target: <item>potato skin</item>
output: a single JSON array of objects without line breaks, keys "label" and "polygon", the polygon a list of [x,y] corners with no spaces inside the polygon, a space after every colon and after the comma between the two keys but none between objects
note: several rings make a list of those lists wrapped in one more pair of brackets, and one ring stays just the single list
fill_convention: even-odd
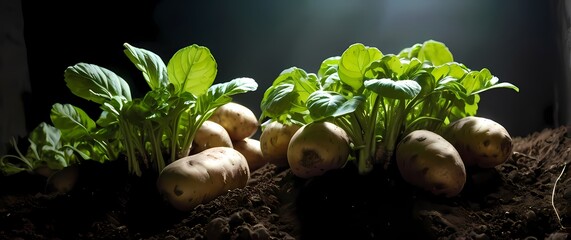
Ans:
[{"label": "potato skin", "polygon": [[258,120],[256,116],[250,109],[245,106],[235,102],[229,102],[217,108],[209,120],[213,121],[219,124],[224,127],[233,141],[241,140],[246,138],[251,137],[256,133],[259,127]]},{"label": "potato skin", "polygon": [[235,149],[227,147],[213,147],[205,150],[197,154],[181,158],[167,165],[160,173],[157,180],[157,187],[159,191],[172,206],[177,209],[183,211],[188,211],[200,204],[208,202],[232,189],[245,187],[250,177],[250,172],[247,161],[243,155]]},{"label": "potato skin", "polygon": [[231,138],[226,130],[221,125],[217,123],[212,121],[206,120],[197,131],[193,141],[193,145],[191,150],[191,154],[195,154],[201,152],[206,149],[214,147],[233,147]]},{"label": "potato skin", "polygon": [[401,140],[397,146],[396,155],[396,160],[399,171],[403,179],[407,182],[415,186],[419,187],[436,195],[443,195],[447,197],[451,197],[455,196],[461,192],[466,182],[466,170],[458,152],[449,142],[439,135],[433,132],[425,130],[417,130],[410,133]]},{"label": "potato skin", "polygon": [[302,126],[292,137],[288,146],[287,157],[290,168],[293,174],[302,178],[309,178],[321,175],[330,170],[342,168],[346,164],[350,152],[349,137],[343,129],[332,123],[328,122],[313,122],[309,124]]},{"label": "potato skin", "polygon": [[247,139],[240,140],[233,142],[233,148],[243,154],[247,161],[249,166],[250,172],[252,172],[258,169],[268,163],[268,162],[264,157],[262,153],[259,140],[251,138],[245,138]]},{"label": "potato skin", "polygon": [[288,146],[292,137],[302,126],[295,124],[291,124],[287,125],[276,121],[272,121],[264,127],[259,139],[261,146],[261,150],[264,157],[271,163],[279,167],[283,167],[288,166],[288,162],[287,157]]},{"label": "potato skin", "polygon": [[481,117],[470,116],[459,119],[448,125],[443,134],[443,135],[458,151],[464,162],[467,167],[477,166],[483,168],[491,168],[503,163],[511,156],[513,148],[512,138],[506,129],[498,123],[490,119]]}]

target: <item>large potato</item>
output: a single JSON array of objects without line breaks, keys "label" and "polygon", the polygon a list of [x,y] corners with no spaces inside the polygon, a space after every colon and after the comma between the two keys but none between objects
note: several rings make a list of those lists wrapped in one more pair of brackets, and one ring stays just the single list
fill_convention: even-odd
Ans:
[{"label": "large potato", "polygon": [[450,143],[439,135],[433,132],[425,130],[416,130],[404,137],[397,146],[396,155],[396,160],[399,171],[403,179],[410,184],[431,192],[435,195],[443,195],[447,197],[455,196],[460,193],[463,188],[466,181],[466,170],[458,152]]},{"label": "large potato", "polygon": [[177,209],[183,211],[188,211],[200,204],[208,202],[232,189],[245,187],[250,177],[250,172],[248,164],[244,156],[235,149],[227,147],[213,147],[205,150],[197,154],[189,156],[176,160],[165,167],[160,173],[157,180],[157,187],[159,191],[172,206]]},{"label": "large potato", "polygon": [[288,146],[287,157],[290,168],[293,174],[302,178],[309,178],[321,175],[330,170],[342,168],[346,163],[350,154],[349,137],[343,129],[332,123],[328,122],[313,122],[309,124],[302,126],[292,137]]},{"label": "large potato", "polygon": [[213,114],[209,119],[219,124],[224,127],[233,141],[241,140],[246,138],[251,137],[257,132],[259,125],[258,120],[254,113],[250,109],[245,106],[235,102],[229,102],[217,108]]},{"label": "large potato", "polygon": [[458,151],[464,163],[467,167],[476,166],[483,168],[491,168],[503,163],[512,155],[513,145],[511,137],[507,130],[500,124],[490,119],[481,117],[470,116],[459,119],[447,126],[442,136],[449,141]]},{"label": "large potato", "polygon": [[197,131],[194,138],[192,147],[191,154],[195,154],[200,152],[206,149],[214,147],[233,147],[231,138],[225,128],[215,122],[207,120],[201,126]]},{"label": "large potato", "polygon": [[287,154],[288,146],[292,137],[301,126],[300,125],[292,124],[287,125],[276,121],[272,121],[263,127],[263,130],[259,138],[261,150],[264,157],[268,162],[280,167],[288,166]]}]

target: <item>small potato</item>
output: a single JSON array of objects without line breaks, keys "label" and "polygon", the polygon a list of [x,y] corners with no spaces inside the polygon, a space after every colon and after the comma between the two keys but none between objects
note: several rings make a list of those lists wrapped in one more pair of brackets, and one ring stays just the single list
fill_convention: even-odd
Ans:
[{"label": "small potato", "polygon": [[245,138],[247,139],[240,140],[233,142],[233,147],[238,151],[243,154],[247,161],[251,172],[256,170],[268,163],[268,162],[264,157],[261,150],[259,140],[251,138]]},{"label": "small potato", "polygon": [[197,154],[181,158],[167,165],[160,173],[157,180],[157,188],[166,200],[175,208],[182,211],[188,211],[200,204],[208,202],[232,189],[241,188],[245,187],[250,177],[250,172],[247,161],[243,155],[235,149],[227,147],[213,147],[205,150]]},{"label": "small potato", "polygon": [[293,174],[302,178],[309,178],[322,175],[328,171],[341,168],[346,164],[350,153],[349,137],[343,129],[332,123],[328,122],[313,122],[309,124],[302,126],[292,137],[288,146],[287,157],[290,168]]},{"label": "small potato", "polygon": [[228,133],[221,125],[217,123],[212,121],[206,120],[197,131],[193,141],[192,147],[191,154],[195,154],[201,152],[206,149],[214,147],[233,147],[232,142]]},{"label": "small potato", "polygon": [[499,165],[503,163],[512,155],[513,145],[511,136],[503,126],[493,120],[481,117],[469,116],[460,119],[450,124],[444,131],[443,135],[458,151],[464,162],[467,167],[477,166],[483,168],[491,168]]},{"label": "small potato", "polygon": [[287,153],[288,146],[292,137],[301,126],[300,125],[292,124],[286,125],[276,121],[273,121],[265,125],[259,139],[261,146],[261,150],[264,157],[271,163],[277,166],[282,167],[288,166]]},{"label": "small potato", "polygon": [[453,197],[460,193],[466,182],[466,170],[458,152],[451,144],[439,135],[433,132],[425,130],[416,130],[404,137],[397,146],[396,155],[396,160],[399,171],[405,181],[415,186],[431,192],[435,195],[443,195],[447,197]]},{"label": "small potato", "polygon": [[217,108],[209,120],[213,121],[219,124],[224,127],[233,141],[241,140],[246,138],[251,137],[257,132],[259,125],[258,120],[256,116],[250,109],[245,106],[235,102],[229,102]]},{"label": "small potato", "polygon": [[79,167],[76,165],[71,165],[59,170],[55,171],[47,180],[46,189],[47,192],[51,192],[66,193],[72,190],[76,183],[79,176]]}]

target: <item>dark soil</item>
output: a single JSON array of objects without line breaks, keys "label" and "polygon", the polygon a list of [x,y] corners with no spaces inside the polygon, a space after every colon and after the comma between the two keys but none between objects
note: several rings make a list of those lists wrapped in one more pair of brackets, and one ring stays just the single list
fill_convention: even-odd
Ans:
[{"label": "dark soil", "polygon": [[190,212],[178,212],[161,199],[154,186],[157,174],[147,173],[141,178],[126,176],[126,163],[120,160],[104,164],[86,162],[79,166],[79,178],[75,187],[66,194],[51,193],[45,190],[46,178],[25,173],[0,178],[0,239],[258,239],[571,239],[571,169],[565,167],[571,160],[571,142],[567,135],[567,128],[549,129],[523,137],[514,138],[515,146],[513,155],[507,162],[493,169],[468,169],[468,181],[461,195],[451,198],[436,197],[404,183],[393,168],[360,177],[352,166],[307,180],[296,178],[286,169],[279,169],[272,165],[267,165],[253,172],[249,183],[244,189],[235,189],[206,204],[200,205]]}]

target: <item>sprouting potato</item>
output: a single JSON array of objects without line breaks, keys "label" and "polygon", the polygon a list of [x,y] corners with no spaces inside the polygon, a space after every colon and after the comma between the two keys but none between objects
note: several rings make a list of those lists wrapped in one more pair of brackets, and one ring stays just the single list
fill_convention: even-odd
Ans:
[{"label": "sprouting potato", "polygon": [[309,178],[322,175],[328,171],[341,168],[345,165],[348,159],[350,152],[349,138],[344,130],[333,123],[327,122],[313,122],[309,124],[302,126],[292,137],[288,146],[287,157],[290,168],[293,174],[302,178]]},{"label": "sprouting potato", "polygon": [[449,142],[439,135],[433,132],[425,130],[417,130],[410,133],[401,140],[397,146],[396,155],[396,160],[399,171],[403,179],[414,186],[419,187],[436,195],[443,195],[447,197],[453,197],[460,193],[466,182],[466,170],[458,152]]},{"label": "sprouting potato", "polygon": [[214,147],[233,147],[232,142],[228,133],[221,125],[217,123],[212,121],[206,120],[197,131],[193,141],[192,149],[191,150],[191,154],[195,154],[200,152],[206,149]]},{"label": "sprouting potato", "polygon": [[251,172],[256,170],[268,163],[268,162],[264,157],[262,153],[259,140],[251,138],[245,138],[247,139],[240,140],[233,142],[233,147],[238,151],[243,154],[247,161]]},{"label": "sprouting potato", "polygon": [[166,200],[175,208],[182,211],[186,211],[191,210],[198,205],[210,201],[232,189],[241,188],[245,187],[250,177],[250,170],[246,158],[239,152],[233,148],[225,147],[213,147],[205,150],[197,154],[181,158],[167,165],[160,173],[157,180],[157,188]]},{"label": "sprouting potato", "polygon": [[505,162],[512,155],[513,145],[511,136],[503,126],[496,122],[490,119],[481,117],[470,116],[459,119],[448,125],[443,134],[444,137],[456,148],[467,167],[477,166],[483,168],[492,168]]},{"label": "sprouting potato", "polygon": [[283,124],[277,121],[273,121],[265,125],[259,139],[261,146],[261,150],[264,157],[268,162],[280,167],[284,167],[288,166],[288,162],[287,157],[288,146],[292,137],[301,126],[296,124],[288,124],[290,125]]},{"label": "sprouting potato", "polygon": [[224,127],[233,141],[241,140],[246,138],[251,137],[257,132],[259,125],[258,120],[255,114],[250,109],[245,106],[235,102],[229,102],[217,108],[209,120],[213,121],[219,124]]}]

